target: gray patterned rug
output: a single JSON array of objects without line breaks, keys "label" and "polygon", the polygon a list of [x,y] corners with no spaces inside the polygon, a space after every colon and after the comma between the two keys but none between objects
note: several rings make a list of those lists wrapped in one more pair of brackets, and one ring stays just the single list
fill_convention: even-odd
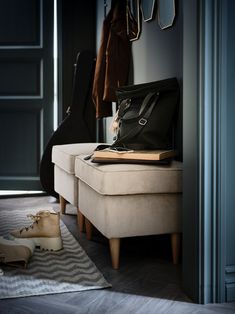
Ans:
[{"label": "gray patterned rug", "polygon": [[[57,252],[43,251],[36,249],[26,269],[15,268],[3,265],[0,266],[4,273],[0,277],[0,299],[23,297],[27,296],[51,294],[70,292],[104,288],[111,286],[96,267],[76,240],[61,220],[61,231],[63,243],[63,249]],[[32,222],[27,218],[27,214],[36,213],[38,209],[32,210],[16,210],[12,211],[0,210],[0,235],[4,236],[8,234],[10,230],[29,225]]]}]

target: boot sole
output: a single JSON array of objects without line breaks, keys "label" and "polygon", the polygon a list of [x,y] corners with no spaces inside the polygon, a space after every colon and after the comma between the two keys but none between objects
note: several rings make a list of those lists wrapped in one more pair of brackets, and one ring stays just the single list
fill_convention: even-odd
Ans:
[{"label": "boot sole", "polygon": [[42,237],[40,238],[31,238],[32,241],[34,241],[36,247],[38,247],[42,250],[48,250],[57,251],[62,249],[63,248],[62,241],[61,237],[51,238]]},{"label": "boot sole", "polygon": [[[27,238],[27,240],[30,240],[34,243],[35,247],[39,248],[42,250],[46,250],[57,251],[62,249],[63,247],[62,241],[61,237],[52,238],[40,237],[38,238],[34,237],[32,238]],[[14,239],[18,239],[20,238],[16,238]]]},{"label": "boot sole", "polygon": [[[50,238],[46,237],[28,237],[27,240],[31,240],[34,243],[35,247],[39,248],[42,250],[46,250],[57,251],[62,249],[63,247],[63,245],[61,237]],[[19,239],[25,239],[23,238],[12,237],[18,240]]]}]

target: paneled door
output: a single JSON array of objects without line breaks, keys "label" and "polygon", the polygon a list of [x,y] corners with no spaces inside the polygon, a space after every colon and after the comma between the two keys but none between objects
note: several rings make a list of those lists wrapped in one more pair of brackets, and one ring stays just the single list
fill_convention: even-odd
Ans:
[{"label": "paneled door", "polygon": [[1,0],[0,3],[0,190],[36,190],[41,189],[39,177],[39,171],[40,159],[45,145],[53,131],[53,0]]}]

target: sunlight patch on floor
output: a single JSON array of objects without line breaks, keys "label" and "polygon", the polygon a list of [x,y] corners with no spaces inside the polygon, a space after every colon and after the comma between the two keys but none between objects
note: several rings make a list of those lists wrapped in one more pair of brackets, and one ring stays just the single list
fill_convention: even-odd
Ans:
[{"label": "sunlight patch on floor", "polygon": [[35,191],[19,190],[0,190],[0,196],[9,195],[15,195],[30,194],[37,194],[46,193],[43,191]]}]

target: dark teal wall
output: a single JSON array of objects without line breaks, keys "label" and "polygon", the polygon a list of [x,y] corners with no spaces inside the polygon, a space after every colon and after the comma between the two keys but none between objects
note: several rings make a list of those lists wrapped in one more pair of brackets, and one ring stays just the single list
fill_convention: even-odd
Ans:
[{"label": "dark teal wall", "polygon": [[235,128],[234,90],[235,86],[235,50],[234,45],[235,1],[212,0],[202,1],[192,0],[184,0],[183,11],[184,15],[183,60],[183,77],[184,87],[183,110],[183,142],[184,146],[183,203],[183,287],[194,301],[203,303],[233,301],[235,300],[235,194],[234,160],[235,154],[234,140]]},{"label": "dark teal wall", "polygon": [[[180,1],[176,1],[176,15],[173,26],[164,30],[161,30],[158,24],[156,7],[157,9],[157,0],[155,6],[155,12],[153,20],[146,22],[142,21],[142,29],[141,34],[138,40],[132,42],[133,68],[133,81],[135,84],[157,80],[175,76],[182,82],[182,75],[183,71],[182,66],[183,59],[182,58],[182,40],[183,36],[182,29],[183,25],[182,0]],[[97,30],[97,49],[99,48],[100,42],[100,36],[104,14],[104,10],[103,1],[97,1],[97,24],[96,22]],[[107,0],[107,12],[110,10],[111,0]]]},{"label": "dark teal wall", "polygon": [[235,152],[235,142],[234,138],[235,134],[235,91],[234,93],[235,85],[235,2],[227,0],[223,2],[224,10],[224,18],[223,31],[227,33],[224,35],[226,40],[224,40],[225,46],[223,50],[225,62],[224,61],[225,68],[222,70],[226,73],[223,88],[223,96],[224,102],[223,113],[224,115],[222,133],[223,148],[226,149],[222,151],[224,168],[222,190],[222,199],[225,201],[222,204],[225,217],[225,249],[226,247],[225,256],[225,299],[228,301],[235,301],[235,172],[234,168]]},{"label": "dark teal wall", "polygon": [[[142,29],[140,37],[137,41],[134,41],[132,45],[133,63],[133,82],[136,84],[146,82],[154,81],[171,77],[177,77],[181,86],[181,92],[182,90],[183,64],[183,22],[182,1],[176,1],[176,15],[173,26],[167,29],[161,30],[158,24],[157,16],[155,16],[153,20],[148,22],[142,22]],[[179,159],[182,160],[182,103],[181,101],[179,109],[179,117],[176,130],[176,144],[179,154]]]},{"label": "dark teal wall", "polygon": [[142,22],[142,29],[140,38],[132,43],[134,84],[163,79],[175,76],[182,82],[183,69],[182,66],[183,59],[182,50],[182,35],[183,37],[182,28],[183,27],[182,20],[183,19],[182,12],[182,1],[177,1],[178,5],[176,7],[176,15],[173,26],[164,30],[161,30],[158,24],[157,15],[152,21],[146,22]]},{"label": "dark teal wall", "polygon": [[[183,71],[182,64],[182,37],[183,35],[182,30],[183,24],[182,5],[182,1],[176,1],[176,15],[173,26],[165,30],[161,30],[158,24],[156,13],[156,7],[155,8],[155,14],[153,20],[146,22],[142,21],[142,29],[141,34],[138,40],[132,42],[133,70],[131,82],[135,84],[159,80],[171,77],[177,77],[182,87],[182,75]],[[176,146],[179,151],[180,159],[182,159],[182,104],[180,104],[179,118],[176,135]],[[97,48],[100,44],[100,33],[104,14],[103,1],[97,1]],[[107,12],[110,8],[111,0],[107,0],[107,5],[108,3]],[[157,0],[155,5],[157,6]]]},{"label": "dark teal wall", "polygon": [[235,117],[235,95],[234,91],[235,85],[235,13],[235,2],[231,1],[228,1],[228,11],[227,30],[228,28],[227,39],[227,85],[225,90],[227,97],[227,122],[225,126],[226,134],[226,138],[225,138],[227,147],[226,162],[226,179],[227,183],[226,186],[227,188],[225,192],[226,194],[227,204],[226,208],[227,212],[227,219],[226,221],[227,229],[226,237],[228,245],[231,249],[227,251],[226,258],[226,264],[229,265],[233,264],[235,267],[235,235],[234,231],[235,217],[235,171],[230,171],[234,168],[235,152],[235,143],[234,139],[235,131],[235,125],[234,121]]}]

